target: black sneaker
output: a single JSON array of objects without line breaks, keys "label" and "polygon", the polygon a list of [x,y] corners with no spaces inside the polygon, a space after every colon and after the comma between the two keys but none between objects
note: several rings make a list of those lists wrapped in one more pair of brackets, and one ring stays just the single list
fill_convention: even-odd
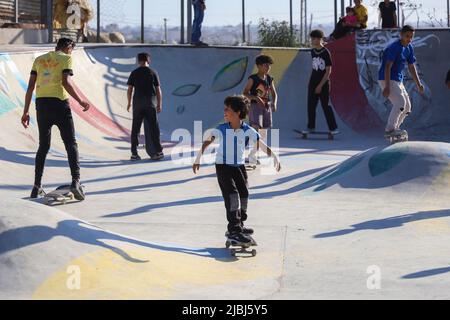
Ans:
[{"label": "black sneaker", "polygon": [[73,180],[71,185],[70,190],[74,195],[74,198],[77,200],[81,201],[85,200],[85,195],[83,189],[83,188],[80,183],[79,180]]},{"label": "black sneaker", "polygon": [[130,158],[131,161],[137,161],[141,160],[141,158],[137,153],[136,155],[132,155]]},{"label": "black sneaker", "polygon": [[37,196],[44,196],[45,194],[45,193],[42,187],[41,186],[37,186],[35,185],[32,190],[30,197],[30,198],[34,199],[39,197]]},{"label": "black sneaker", "polygon": [[243,229],[242,233],[245,235],[250,235],[254,234],[254,230],[251,228],[243,227]]},{"label": "black sneaker", "polygon": [[201,41],[197,41],[199,42],[195,42],[191,43],[193,46],[200,47],[206,47],[210,45],[206,43]]},{"label": "black sneaker", "polygon": [[160,152],[151,157],[152,160],[162,160],[164,157],[164,153],[162,152]]},{"label": "black sneaker", "polygon": [[250,245],[254,242],[252,238],[242,233],[232,233],[228,235],[228,240],[232,242],[234,246],[235,245]]}]

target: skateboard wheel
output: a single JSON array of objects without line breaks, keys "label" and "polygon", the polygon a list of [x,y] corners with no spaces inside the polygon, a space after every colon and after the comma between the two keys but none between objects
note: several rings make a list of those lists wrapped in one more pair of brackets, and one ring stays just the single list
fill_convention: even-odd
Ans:
[{"label": "skateboard wheel", "polygon": [[251,253],[253,257],[256,256],[257,253],[255,249],[254,248],[251,252]]},{"label": "skateboard wheel", "polygon": [[227,249],[229,249],[231,244],[227,241],[225,245]]},{"label": "skateboard wheel", "polygon": [[236,253],[235,249],[233,249],[229,252],[232,254],[230,255],[234,257],[236,254]]}]

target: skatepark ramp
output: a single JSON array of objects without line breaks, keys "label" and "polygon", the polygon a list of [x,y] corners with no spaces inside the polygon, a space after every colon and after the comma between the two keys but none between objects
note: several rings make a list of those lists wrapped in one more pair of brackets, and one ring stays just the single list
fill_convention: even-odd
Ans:
[{"label": "skatepark ramp", "polygon": [[447,203],[450,198],[450,144],[434,142],[405,142],[389,146],[375,147],[355,155],[305,183],[316,192],[323,191],[335,185],[345,189],[364,189],[373,191],[379,189],[391,196],[405,199],[415,197],[422,197],[428,201],[438,203]]},{"label": "skatepark ramp", "polygon": [[[398,35],[389,31],[365,31],[328,44],[334,61],[331,100],[341,133],[332,141],[315,137],[303,140],[292,130],[305,128],[307,115],[307,86],[311,68],[311,53],[304,49],[241,47],[211,47],[131,45],[80,46],[73,52],[74,72],[73,81],[79,94],[91,103],[91,110],[83,113],[75,101],[71,101],[82,170],[82,182],[86,188],[87,200],[53,207],[28,199],[34,177],[34,158],[38,145],[38,133],[35,112],[31,108],[31,126],[26,131],[20,123],[28,77],[34,58],[53,48],[46,47],[0,48],[0,195],[3,199],[0,214],[0,298],[124,299],[128,298],[167,299],[364,298],[448,297],[449,280],[441,270],[448,269],[450,174],[450,93],[444,82],[449,67],[450,30],[418,30],[414,43],[420,74],[426,86],[425,96],[418,95],[409,77],[405,81],[413,103],[412,114],[403,125],[412,141],[390,145],[383,139],[383,131],[390,109],[389,103],[381,97],[376,78],[381,51]],[[194,175],[190,164],[171,161],[170,154],[182,132],[200,133],[222,122],[224,97],[241,92],[246,79],[255,69],[254,60],[258,54],[269,54],[276,60],[271,72],[279,94],[279,109],[274,115],[274,128],[280,129],[281,173],[264,175],[259,168],[250,173],[249,225],[256,228],[258,255],[245,259],[233,259],[224,247],[226,222],[223,203],[213,166],[202,166],[200,173]],[[141,161],[129,163],[131,114],[126,111],[126,85],[129,74],[136,66],[136,54],[150,52],[153,66],[159,73],[164,97],[163,112],[158,116],[166,155],[165,161],[154,162],[147,160],[140,145]],[[71,182],[64,145],[55,127],[43,179],[45,191]],[[383,266],[383,281],[389,285],[383,290],[368,290],[366,286],[367,265]],[[326,123],[319,106],[317,130],[326,130]],[[199,140],[189,144],[198,147]]]}]

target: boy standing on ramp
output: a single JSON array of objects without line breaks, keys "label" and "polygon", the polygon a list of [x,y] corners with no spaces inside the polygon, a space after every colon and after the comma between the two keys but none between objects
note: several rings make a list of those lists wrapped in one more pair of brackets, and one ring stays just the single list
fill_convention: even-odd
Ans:
[{"label": "boy standing on ramp", "polygon": [[218,182],[221,189],[227,213],[228,227],[227,238],[241,245],[257,245],[251,236],[254,232],[252,229],[244,227],[244,223],[247,219],[247,208],[249,195],[248,186],[248,179],[245,164],[245,148],[251,140],[255,143],[259,141],[261,148],[268,156],[272,156],[274,160],[274,165],[277,171],[281,169],[279,158],[260,138],[259,133],[242,120],[246,118],[249,108],[250,102],[244,95],[227,97],[224,102],[224,118],[226,122],[218,126],[209,137],[204,142],[193,165],[193,170],[195,174],[200,168],[200,163],[202,155],[208,146],[217,139],[221,142],[216,155],[216,170]]},{"label": "boy standing on ramp", "polygon": [[416,60],[413,47],[411,44],[415,33],[415,29],[409,25],[405,25],[402,29],[400,35],[400,40],[396,41],[388,46],[383,53],[382,63],[379,72],[379,84],[382,90],[383,97],[388,98],[393,105],[391,111],[385,131],[385,137],[407,135],[406,130],[400,130],[400,127],[405,119],[411,112],[411,104],[409,96],[403,83],[404,76],[403,73],[407,63],[410,72],[416,84],[418,90],[420,94],[424,94],[424,87],[419,78],[415,64]]},{"label": "boy standing on ramp", "polygon": [[141,159],[137,152],[138,138],[144,118],[148,121],[152,145],[157,152],[151,156],[151,160],[160,160],[164,158],[163,149],[160,140],[160,130],[157,116],[162,110],[162,94],[159,77],[156,71],[149,67],[150,61],[150,55],[146,53],[139,53],[137,58],[139,67],[131,73],[127,82],[128,86],[127,96],[128,102],[127,111],[129,112],[131,108],[131,104],[133,101],[133,117],[131,137],[131,161],[136,161]]},{"label": "boy standing on ramp", "polygon": [[330,78],[332,66],[331,54],[328,49],[324,47],[323,43],[324,33],[320,30],[314,30],[310,33],[312,48],[311,52],[312,60],[312,71],[309,82],[308,89],[308,123],[306,133],[310,133],[315,131],[316,121],[316,110],[319,99],[326,118],[330,134],[338,134],[337,125],[334,113],[332,108],[329,104],[330,88]]},{"label": "boy standing on ramp", "polygon": [[[263,55],[259,55],[255,61],[257,68],[257,73],[250,76],[244,89],[243,93],[251,102],[249,114],[249,122],[252,127],[261,134],[263,140],[265,141],[268,129],[272,128],[272,112],[277,112],[277,105],[278,97],[273,78],[269,75],[271,66],[274,62],[271,56]],[[249,163],[252,165],[259,164],[257,156],[258,147],[252,147],[249,157]],[[269,101],[271,97],[273,101]]]},{"label": "boy standing on ramp", "polygon": [[46,157],[50,148],[51,138],[51,129],[53,125],[57,126],[59,130],[67,152],[72,178],[71,190],[76,200],[85,200],[84,190],[80,184],[80,172],[78,146],[76,142],[74,125],[69,102],[69,95],[73,97],[80,105],[83,109],[83,111],[87,111],[90,107],[89,103],[81,99],[76,92],[69,79],[69,77],[73,75],[71,54],[76,43],[70,39],[64,38],[60,38],[57,44],[55,51],[42,55],[35,59],[32,67],[25,99],[25,104],[23,114],[21,120],[23,127],[28,128],[30,120],[29,110],[34,90],[36,87],[36,109],[39,134],[39,148],[36,155],[35,166],[35,177],[34,186],[31,193],[31,198],[36,198],[40,195],[44,194],[41,183]]}]

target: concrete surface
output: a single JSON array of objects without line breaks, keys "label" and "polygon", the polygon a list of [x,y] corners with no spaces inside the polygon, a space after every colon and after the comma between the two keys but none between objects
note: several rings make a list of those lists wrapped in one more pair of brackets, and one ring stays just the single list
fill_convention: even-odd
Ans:
[{"label": "concrete surface", "polygon": [[[37,132],[33,113],[31,129],[25,130],[19,125],[26,83],[33,58],[42,53],[39,48],[0,54],[0,191],[2,202],[0,213],[0,299],[285,299],[374,299],[449,298],[450,272],[450,144],[449,113],[434,114],[448,107],[449,93],[438,78],[449,65],[448,57],[430,61],[423,45],[417,51],[422,73],[429,90],[429,107],[420,107],[422,117],[413,117],[404,126],[410,130],[411,142],[389,146],[381,137],[384,114],[372,104],[373,96],[358,76],[361,66],[357,59],[361,43],[351,37],[330,45],[336,64],[348,58],[347,67],[355,73],[337,72],[333,77],[333,101],[342,134],[332,141],[318,139],[302,140],[291,129],[304,127],[306,120],[306,87],[310,65],[310,53],[291,49],[155,47],[114,46],[77,49],[74,54],[75,83],[94,107],[84,115],[72,101],[81,157],[82,177],[87,193],[87,201],[52,207],[28,198],[33,179]],[[202,131],[221,121],[223,99],[228,95],[242,91],[243,80],[252,72],[254,57],[262,52],[272,54],[276,61],[272,71],[280,94],[279,112],[274,115],[275,127],[280,129],[280,152],[283,169],[279,174],[267,174],[264,168],[249,173],[251,195],[248,224],[256,229],[257,257],[232,258],[224,247],[226,222],[224,207],[212,165],[204,165],[198,175],[193,175],[189,161],[170,161],[181,129],[194,130],[194,121],[202,120]],[[141,146],[140,153],[144,160],[133,164],[128,161],[130,116],[126,111],[125,85],[128,73],[134,68],[134,57],[141,51],[151,51],[155,69],[159,71],[165,96],[160,122],[167,158],[160,162],[150,162]],[[48,191],[70,180],[64,147],[55,128],[43,182]],[[440,48],[449,47],[449,30],[438,30]],[[319,127],[326,128],[320,106],[318,110]],[[361,125],[362,114],[377,116]],[[193,141],[192,145],[196,152],[200,144]]]}]

